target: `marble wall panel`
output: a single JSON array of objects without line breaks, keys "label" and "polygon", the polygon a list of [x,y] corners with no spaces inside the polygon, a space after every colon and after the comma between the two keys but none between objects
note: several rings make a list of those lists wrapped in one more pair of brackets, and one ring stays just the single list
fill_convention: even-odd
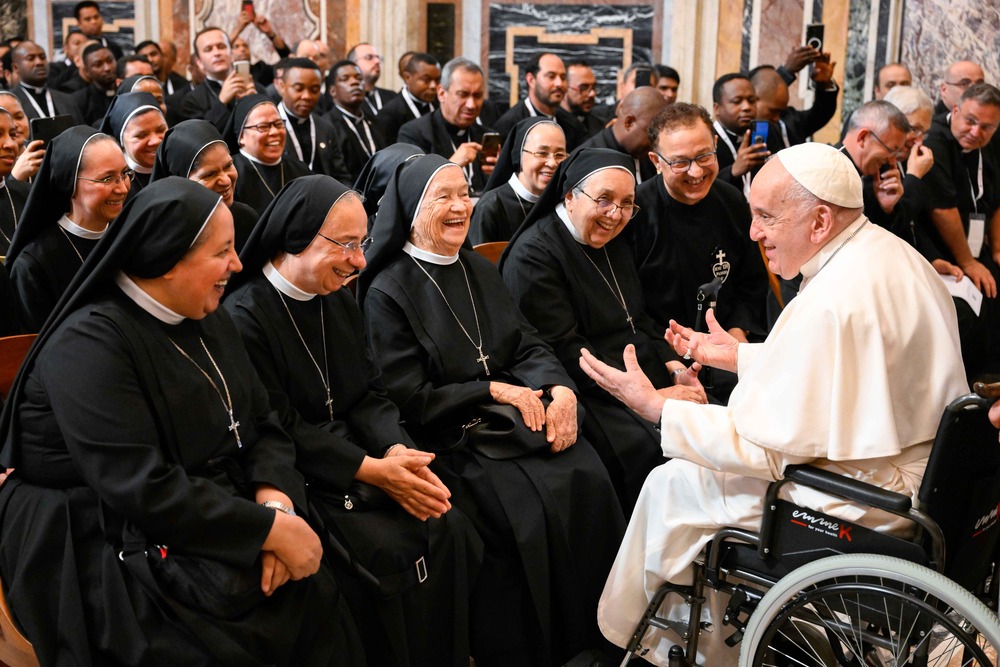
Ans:
[{"label": "marble wall panel", "polygon": [[901,59],[910,68],[915,85],[919,85],[935,100],[944,71],[951,62],[966,59],[978,62],[983,67],[986,81],[995,84],[1000,83],[1000,13],[996,0],[908,0],[904,3],[902,32]]},{"label": "marble wall panel", "polygon": [[[305,38],[314,38],[320,35],[320,17],[312,4],[303,0],[254,0],[254,8],[256,13],[267,17],[276,31],[291,45]],[[192,15],[197,18],[192,34],[197,32],[203,26],[220,26],[228,32],[236,23],[241,9],[241,0],[205,0],[198,11],[193,11]],[[240,36],[247,40],[254,60],[258,59],[273,64],[279,58],[270,41],[263,33],[254,26],[247,26]]]},{"label": "marble wall panel", "polygon": [[842,99],[842,111],[845,118],[856,108],[864,102],[866,71],[869,55],[869,33],[871,22],[871,4],[866,0],[854,0],[850,3],[846,57],[844,64],[844,81]]},{"label": "marble wall panel", "polygon": [[[750,69],[752,46],[753,24],[753,0],[744,0],[743,7],[743,36],[740,60],[740,71],[746,72]],[[721,76],[727,72],[717,72]]]},{"label": "marble wall panel", "polygon": [[[803,29],[804,0],[761,0],[761,33],[756,63],[761,64],[782,65],[791,51],[802,43]],[[797,106],[797,97],[792,97],[791,103]]]},{"label": "marble wall panel", "polygon": [[524,97],[521,67],[535,54],[543,51],[557,53],[564,61],[583,58],[591,64],[602,90],[602,102],[614,96],[617,71],[635,61],[653,62],[653,30],[655,11],[653,4],[511,4],[489,3],[488,89],[490,98],[513,104]]},{"label": "marble wall panel", "polygon": [[[101,14],[104,22],[103,35],[123,49],[126,54],[133,50],[135,41],[135,7],[132,1],[100,2]],[[55,60],[63,57],[62,49],[63,37],[72,28],[76,26],[73,10],[77,0],[53,0],[50,5],[51,11],[51,41],[46,50]]]},{"label": "marble wall panel", "polygon": [[0,39],[8,39],[17,36],[28,36],[28,15],[26,2],[0,2]]}]

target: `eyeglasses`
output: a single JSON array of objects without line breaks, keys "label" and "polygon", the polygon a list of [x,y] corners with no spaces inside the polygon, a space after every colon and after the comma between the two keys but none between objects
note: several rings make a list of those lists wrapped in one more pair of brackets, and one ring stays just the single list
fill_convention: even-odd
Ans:
[{"label": "eyeglasses", "polygon": [[870,135],[892,156],[898,156],[902,153],[902,149],[893,149],[886,145],[884,141],[874,132],[870,132]]},{"label": "eyeglasses", "polygon": [[546,151],[533,151],[526,149],[522,149],[522,151],[530,154],[542,161],[547,161],[551,156],[558,164],[568,157],[568,153],[561,151],[556,152]]},{"label": "eyeglasses", "polygon": [[715,151],[704,153],[692,158],[686,158],[670,161],[658,152],[653,152],[675,173],[685,173],[690,170],[692,163],[696,163],[702,167],[706,167],[715,164],[717,160],[717,155]]},{"label": "eyeglasses", "polygon": [[582,84],[578,86],[568,86],[568,88],[577,92],[581,95],[585,95],[591,92],[593,92],[598,95],[600,94],[600,87],[596,84]]},{"label": "eyeglasses", "polygon": [[613,215],[616,210],[620,211],[623,218],[628,219],[640,210],[640,207],[632,202],[628,202],[620,204],[614,202],[603,195],[596,199],[581,189],[576,192],[578,192],[584,195],[589,199],[597,204],[597,209],[599,214],[608,216]]},{"label": "eyeglasses", "polygon": [[116,186],[120,183],[126,181],[131,182],[135,176],[135,171],[131,169],[125,169],[120,174],[110,175],[101,179],[96,179],[78,176],[78,180],[83,180],[100,184],[105,186],[110,185]]},{"label": "eyeglasses", "polygon": [[967,88],[974,84],[983,83],[983,80],[978,80],[962,79],[956,82],[950,82],[946,81],[945,84],[957,87],[963,89]]},{"label": "eyeglasses", "polygon": [[272,128],[277,130],[284,128],[284,121],[279,119],[268,123],[261,123],[254,125],[247,125],[243,126],[243,129],[252,129],[262,134],[266,133]]},{"label": "eyeglasses", "polygon": [[967,125],[971,128],[979,127],[982,133],[989,134],[996,130],[998,126],[994,124],[983,124],[975,118],[967,115],[963,115],[963,119],[966,125]]},{"label": "eyeglasses", "polygon": [[359,250],[363,253],[370,247],[374,239],[370,236],[366,236],[359,242],[351,242],[343,243],[322,234],[317,235],[341,248],[344,255],[349,255]]}]

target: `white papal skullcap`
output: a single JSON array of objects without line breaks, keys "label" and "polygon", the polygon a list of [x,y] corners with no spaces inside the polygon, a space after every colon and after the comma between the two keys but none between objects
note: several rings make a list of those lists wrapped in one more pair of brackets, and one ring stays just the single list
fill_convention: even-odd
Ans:
[{"label": "white papal skullcap", "polygon": [[781,163],[796,181],[818,198],[828,203],[847,208],[860,208],[864,207],[861,178],[850,158],[840,151],[828,145],[816,142],[798,144],[780,151],[776,154]]}]

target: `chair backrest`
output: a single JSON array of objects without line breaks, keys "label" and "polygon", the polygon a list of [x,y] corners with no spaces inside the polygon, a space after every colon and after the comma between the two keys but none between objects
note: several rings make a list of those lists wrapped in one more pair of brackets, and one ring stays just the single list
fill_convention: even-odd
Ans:
[{"label": "chair backrest", "polygon": [[1000,543],[1000,449],[997,429],[988,421],[988,410],[993,401],[974,394],[968,394],[952,402],[945,410],[939,426],[919,492],[920,507],[938,523],[945,536],[945,574],[968,589],[974,589],[984,578]]},{"label": "chair backrest", "polygon": [[5,400],[12,386],[18,371],[29,349],[37,334],[25,334],[0,338],[0,399]]},{"label": "chair backrest", "polygon": [[500,241],[496,242],[489,242],[476,245],[473,248],[476,252],[490,261],[495,264],[497,263],[508,243],[505,241]]}]

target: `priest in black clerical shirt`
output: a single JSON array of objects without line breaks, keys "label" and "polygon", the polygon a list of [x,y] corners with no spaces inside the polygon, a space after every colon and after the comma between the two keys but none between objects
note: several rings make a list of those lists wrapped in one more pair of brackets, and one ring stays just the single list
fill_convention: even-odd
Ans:
[{"label": "priest in black clerical shirt", "polygon": [[720,178],[741,190],[747,198],[752,177],[763,165],[767,158],[782,148],[778,130],[769,132],[765,146],[751,140],[750,127],[757,114],[757,98],[755,90],[749,79],[744,74],[730,73],[718,78],[713,86],[713,111],[716,119],[713,126],[718,137],[718,161],[720,169]]},{"label": "priest in black clerical shirt", "polygon": [[375,126],[365,103],[364,80],[361,70],[358,65],[349,60],[342,60],[332,66],[327,78],[327,90],[333,102],[333,107],[325,117],[333,125],[336,147],[342,156],[350,176],[350,182],[357,178],[367,161],[386,144],[381,134]]},{"label": "priest in black clerical shirt", "polygon": [[185,119],[202,119],[214,123],[220,131],[224,128],[236,100],[256,92],[251,78],[247,75],[237,73],[232,66],[231,49],[228,36],[219,28],[207,27],[199,32],[194,39],[194,52],[192,56],[205,75],[205,80],[183,95],[180,107],[180,116]]},{"label": "priest in black clerical shirt", "polygon": [[80,109],[85,123],[91,125],[100,121],[106,113],[115,94],[117,84],[116,75],[116,63],[111,51],[106,47],[99,44],[91,44],[84,49],[82,59],[83,65],[91,82],[88,86],[72,94],[74,99]]},{"label": "priest in black clerical shirt", "polygon": [[634,345],[643,370],[656,376],[655,386],[668,388],[674,398],[704,403],[707,397],[694,372],[688,371],[664,340],[664,330],[646,312],[643,291],[627,238],[620,236],[634,212],[635,181],[630,158],[618,152],[600,148],[582,148],[564,161],[506,250],[499,264],[503,279],[521,312],[543,341],[550,345],[569,375],[576,381],[585,410],[584,433],[604,461],[626,513],[630,514],[648,472],[664,461],[656,426],[628,410],[581,371],[579,363],[581,347],[619,367],[625,345]]},{"label": "priest in black clerical shirt", "polygon": [[494,126],[504,140],[508,136],[516,123],[526,117],[542,115],[555,120],[559,123],[567,137],[568,146],[571,151],[581,143],[584,137],[583,129],[570,114],[561,108],[560,104],[566,93],[566,69],[561,59],[553,53],[540,53],[533,57],[525,66],[525,86],[527,93],[525,99],[512,107],[495,122]]},{"label": "priest in black clerical shirt", "polygon": [[12,67],[20,82],[13,89],[14,94],[20,99],[24,111],[28,119],[66,115],[72,116],[75,124],[82,124],[84,119],[78,106],[71,96],[47,86],[49,70],[45,52],[42,48],[33,42],[26,40],[18,44],[12,51]]},{"label": "priest in black clerical shirt", "polygon": [[282,98],[276,107],[285,124],[287,132],[285,148],[285,156],[303,162],[313,173],[327,174],[345,184],[351,183],[352,176],[339,149],[332,124],[326,119],[314,113],[321,97],[322,77],[319,66],[309,58],[293,58],[285,61],[284,75],[275,81],[275,88]]},{"label": "priest in black clerical shirt", "polygon": [[6,256],[16,227],[22,212],[30,190],[30,185],[10,177],[18,151],[20,142],[12,114],[2,106],[4,98],[0,96],[0,256]]},{"label": "priest in black clerical shirt", "polygon": [[605,122],[592,113],[596,103],[597,91],[596,77],[589,63],[584,60],[577,60],[566,64],[567,78],[567,86],[566,93],[560,105],[562,109],[569,113],[577,123],[581,131],[581,140],[585,140],[601,131],[604,127]]},{"label": "priest in black clerical shirt", "polygon": [[[761,336],[765,333],[764,309],[768,282],[757,244],[750,239],[750,211],[740,192],[730,185],[717,179],[719,169],[716,157],[716,145],[708,113],[700,106],[684,103],[667,106],[650,127],[650,135],[655,138],[650,155],[661,175],[639,186],[635,195],[640,209],[628,226],[634,245],[635,259],[649,315],[663,327],[672,319],[686,327],[695,327],[698,320],[698,290],[718,277],[721,281],[715,313],[717,320],[738,340],[746,342],[750,334]],[[735,384],[736,376],[711,369],[711,393],[716,399],[725,400]],[[702,381],[706,382],[706,368],[702,373]]]},{"label": "priest in black clerical shirt", "polygon": [[484,133],[491,130],[476,123],[482,108],[485,92],[485,83],[482,69],[476,64],[464,58],[456,58],[446,63],[442,71],[441,82],[437,90],[440,107],[432,113],[407,123],[400,130],[397,140],[421,147],[427,152],[443,156],[462,167],[474,193],[482,192],[497,160],[493,157],[480,158],[481,144]]},{"label": "priest in black clerical shirt", "polygon": [[618,106],[616,122],[582,143],[580,147],[606,148],[628,155],[633,161],[633,172],[639,185],[656,177],[656,170],[649,158],[650,144],[648,129],[654,118],[667,105],[659,91],[649,86],[644,86],[635,89],[627,95]]},{"label": "priest in black clerical shirt", "polygon": [[441,75],[440,65],[434,57],[426,53],[413,53],[402,73],[405,84],[399,95],[389,100],[379,112],[375,122],[389,144],[396,142],[399,130],[405,123],[431,113],[438,106],[437,91]]}]

